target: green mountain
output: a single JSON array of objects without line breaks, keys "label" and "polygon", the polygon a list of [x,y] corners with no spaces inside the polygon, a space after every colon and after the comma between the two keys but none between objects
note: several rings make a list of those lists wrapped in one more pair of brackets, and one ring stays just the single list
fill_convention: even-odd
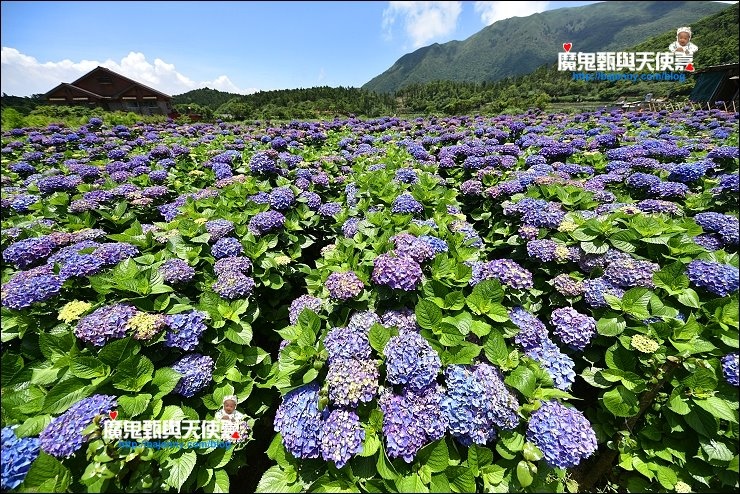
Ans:
[{"label": "green mountain", "polygon": [[[623,50],[660,33],[686,25],[727,8],[726,4],[704,1],[655,1],[639,2],[607,1],[580,7],[563,8],[523,17],[516,17],[496,22],[463,41],[455,41],[427,46],[403,56],[387,70],[363,85],[363,89],[382,93],[393,92],[408,84],[442,80],[466,82],[488,82],[529,73],[541,66],[555,61],[565,42],[573,43],[573,50],[583,52],[612,51]],[[695,31],[691,40],[700,46],[703,33]]]}]

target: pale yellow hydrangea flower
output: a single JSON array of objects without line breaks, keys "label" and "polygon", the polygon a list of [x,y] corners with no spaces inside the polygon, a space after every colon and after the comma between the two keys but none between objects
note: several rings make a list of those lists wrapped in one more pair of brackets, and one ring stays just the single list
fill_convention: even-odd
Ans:
[{"label": "pale yellow hydrangea flower", "polygon": [[691,486],[682,481],[677,481],[674,487],[674,488],[676,492],[681,493],[690,493],[693,491],[692,490]]},{"label": "pale yellow hydrangea flower", "polygon": [[91,308],[91,304],[87,302],[75,300],[64,305],[60,310],[58,314],[58,319],[64,321],[65,323],[69,323],[78,319]]},{"label": "pale yellow hydrangea flower", "polygon": [[657,342],[649,338],[639,334],[633,336],[631,340],[631,346],[637,350],[643,353],[651,354],[658,350],[660,346]]},{"label": "pale yellow hydrangea flower", "polygon": [[201,225],[205,224],[208,220],[207,218],[195,218],[197,219],[193,220],[196,224]]},{"label": "pale yellow hydrangea flower", "polygon": [[128,329],[134,331],[133,338],[140,340],[148,340],[157,334],[165,325],[165,318],[160,314],[151,314],[140,311],[130,319],[127,324]]},{"label": "pale yellow hydrangea flower", "polygon": [[558,231],[563,232],[570,232],[576,230],[578,226],[576,223],[570,220],[563,220],[558,227]]},{"label": "pale yellow hydrangea flower", "polygon": [[283,255],[279,255],[274,258],[274,261],[279,265],[286,265],[290,263],[291,262],[291,258],[287,256]]}]

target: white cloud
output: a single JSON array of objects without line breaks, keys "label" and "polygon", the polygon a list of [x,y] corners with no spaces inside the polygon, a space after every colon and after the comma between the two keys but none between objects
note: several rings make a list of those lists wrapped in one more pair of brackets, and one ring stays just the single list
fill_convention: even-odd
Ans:
[{"label": "white cloud", "polygon": [[383,29],[386,39],[392,40],[392,28],[395,23],[399,19],[407,36],[411,38],[413,48],[418,48],[427,44],[434,39],[446,36],[455,31],[457,21],[462,9],[461,2],[457,1],[452,2],[436,1],[391,1],[388,6],[383,12]]},{"label": "white cloud", "polygon": [[474,11],[480,14],[481,20],[486,26],[492,24],[497,21],[514,17],[524,17],[547,10],[551,2],[547,1],[532,1],[526,2],[504,1],[476,1],[474,5]]},{"label": "white cloud", "polygon": [[195,89],[207,87],[218,90],[241,94],[248,94],[256,92],[256,88],[240,88],[225,75],[221,75],[210,81],[196,81],[177,71],[174,65],[157,58],[151,64],[143,53],[131,52],[118,62],[109,59],[104,61],[83,60],[76,62],[66,59],[61,61],[41,63],[35,58],[10,47],[2,47],[0,54],[1,70],[1,92],[9,95],[20,96],[27,96],[46,93],[62,82],[72,82],[98,66],[102,66],[136,81],[170,95],[180,94]]}]

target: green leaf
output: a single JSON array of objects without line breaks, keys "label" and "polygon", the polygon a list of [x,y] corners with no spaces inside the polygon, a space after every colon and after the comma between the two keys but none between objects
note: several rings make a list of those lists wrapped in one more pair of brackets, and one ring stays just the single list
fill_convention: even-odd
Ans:
[{"label": "green leaf", "polygon": [[517,465],[516,470],[517,479],[522,487],[525,488],[531,485],[534,479],[530,466],[529,462],[525,460],[520,460]]},{"label": "green leaf", "polygon": [[728,462],[733,459],[734,455],[730,449],[725,444],[714,439],[707,440],[700,438],[701,449],[707,454],[709,460],[716,460],[724,462]]},{"label": "green leaf", "polygon": [[488,280],[484,280],[475,285],[472,291],[472,294],[482,297],[484,299],[493,303],[500,303],[504,297],[504,292],[499,281],[490,279]]},{"label": "green leaf", "polygon": [[587,241],[579,243],[581,247],[587,254],[602,254],[606,253],[609,249],[609,244],[605,242],[600,240],[594,241]]},{"label": "green leaf", "polygon": [[638,319],[644,319],[650,317],[650,313],[648,310],[648,306],[652,296],[652,292],[646,288],[639,287],[628,290],[623,296],[621,303],[622,310],[627,313]]},{"label": "green leaf", "polygon": [[114,369],[117,368],[118,364],[123,361],[136,354],[140,351],[140,344],[130,337],[122,339],[113,341],[107,344],[99,351],[98,356],[100,360]]},{"label": "green leaf", "polygon": [[521,434],[515,431],[507,430],[501,432],[500,439],[501,444],[510,452],[515,453],[522,451],[524,447],[525,443],[525,437]]},{"label": "green leaf", "polygon": [[44,399],[43,409],[46,413],[57,414],[64,412],[75,403],[85,397],[90,396],[95,388],[91,386],[88,386],[88,382],[74,377],[57,384],[49,391]]},{"label": "green leaf", "polygon": [[399,492],[404,493],[427,493],[430,491],[422,481],[418,474],[412,474],[412,475],[398,479],[396,481],[396,486]]},{"label": "green leaf", "polygon": [[716,437],[718,429],[718,420],[709,413],[699,408],[693,407],[691,412],[684,416],[684,419],[689,426],[701,435],[710,438]]},{"label": "green leaf", "polygon": [[505,378],[504,383],[520,392],[527,398],[532,397],[536,387],[536,378],[533,372],[525,366],[520,365],[512,371],[510,375]]},{"label": "green leaf", "polygon": [[436,473],[445,471],[449,463],[449,454],[446,442],[444,439],[437,440],[420,449],[417,454],[417,458],[420,464],[428,466],[432,473]]},{"label": "green leaf", "polygon": [[15,435],[20,438],[32,436],[38,436],[43,429],[51,422],[51,415],[41,415],[39,416],[32,416],[27,419],[14,430]]},{"label": "green leaf", "polygon": [[69,331],[59,334],[53,334],[46,332],[41,332],[39,336],[39,347],[44,357],[53,362],[62,357],[66,357],[70,355],[70,352],[75,343],[75,336]]},{"label": "green leaf", "polygon": [[378,474],[384,479],[389,480],[395,480],[400,476],[387,456],[384,448],[381,443],[379,448],[377,461],[376,466]]},{"label": "green leaf", "polygon": [[456,291],[447,294],[444,299],[444,308],[448,310],[458,310],[462,309],[465,305],[465,298],[464,294],[460,291]]},{"label": "green leaf", "polygon": [[673,490],[678,479],[677,474],[671,468],[660,465],[658,465],[656,475],[658,480],[663,487],[670,490]]},{"label": "green leaf", "polygon": [[465,493],[476,492],[476,486],[475,480],[469,468],[460,466],[451,466],[445,471],[449,480],[450,486],[452,492]]},{"label": "green leaf", "polygon": [[700,308],[700,302],[698,294],[691,288],[687,288],[677,295],[678,301],[682,304],[689,307],[696,308]]},{"label": "green leaf", "polygon": [[498,330],[493,329],[487,337],[484,347],[484,352],[487,358],[490,362],[499,364],[501,362],[505,362],[508,356],[508,350],[503,337]]},{"label": "green leaf", "polygon": [[711,396],[705,399],[701,399],[691,398],[695,403],[715,417],[721,419],[734,423],[738,423],[737,411],[725,400],[716,396]]},{"label": "green leaf", "polygon": [[208,483],[204,488],[204,491],[208,493],[210,492],[215,493],[228,493],[230,490],[230,481],[227,471],[218,468],[213,471],[213,476]]},{"label": "green leaf", "polygon": [[639,405],[638,400],[635,394],[627,389],[623,385],[618,385],[617,387],[604,393],[603,398],[603,404],[611,413],[617,417],[631,417],[635,415],[639,412]]},{"label": "green leaf", "polygon": [[146,356],[132,356],[119,364],[113,376],[113,386],[120,390],[137,392],[141,390],[148,382],[152,380],[152,375],[154,371],[154,365]]},{"label": "green leaf", "polygon": [[144,412],[151,401],[152,395],[144,393],[142,394],[138,394],[134,396],[128,396],[126,395],[118,397],[117,401],[122,415],[127,418],[132,418]]},{"label": "green leaf", "polygon": [[441,311],[437,305],[425,299],[421,299],[416,306],[415,311],[416,316],[419,326],[425,329],[433,329],[442,321],[442,315]]},{"label": "green leaf", "polygon": [[689,280],[685,273],[686,269],[682,262],[675,262],[661,269],[653,274],[653,280],[656,286],[665,289],[671,295],[675,294],[689,287]]},{"label": "green leaf", "polygon": [[482,349],[481,346],[465,342],[463,344],[457,347],[449,349],[445,354],[445,364],[449,365],[452,364],[471,364],[474,359],[478,357]]},{"label": "green leaf", "polygon": [[369,335],[369,340],[371,347],[377,351],[378,353],[382,354],[386,345],[391,337],[391,330],[378,323],[376,323],[370,328]]},{"label": "green leaf", "polygon": [[197,461],[197,454],[193,451],[184,451],[175,453],[167,458],[168,459],[164,462],[165,474],[163,477],[166,483],[172,487],[180,491],[182,487],[194,469]]},{"label": "green leaf", "polygon": [[451,492],[449,481],[446,475],[442,474],[432,475],[430,487],[431,492],[442,493]]},{"label": "green leaf", "polygon": [[626,322],[623,317],[612,312],[610,312],[597,320],[597,324],[596,327],[599,335],[611,337],[616,336],[622,333],[626,327]]},{"label": "green leaf", "polygon": [[20,374],[24,367],[24,362],[22,356],[6,352],[2,357],[0,368],[1,369],[0,376],[0,387],[4,388],[10,385]]},{"label": "green leaf", "polygon": [[162,367],[164,368],[157,369],[151,382],[151,384],[157,391],[154,397],[156,400],[173,391],[182,376],[174,369],[167,367]]},{"label": "green leaf", "polygon": [[98,359],[94,357],[77,355],[71,358],[70,371],[74,376],[85,379],[92,379],[109,375],[110,371],[110,367],[106,365]]},{"label": "green leaf", "polygon": [[64,466],[61,462],[54,457],[42,451],[30,467],[22,485],[24,490],[40,492],[66,492],[71,480],[71,474],[68,468]]}]

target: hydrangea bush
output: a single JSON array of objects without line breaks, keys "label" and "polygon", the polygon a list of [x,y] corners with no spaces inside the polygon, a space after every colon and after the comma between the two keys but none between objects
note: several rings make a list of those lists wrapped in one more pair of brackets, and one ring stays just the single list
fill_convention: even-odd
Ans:
[{"label": "hydrangea bush", "polygon": [[[734,491],[738,486],[738,116],[721,110],[601,111],[573,115],[537,113],[488,117],[336,119],[332,121],[107,125],[102,118],[81,126],[15,129],[2,134],[2,238],[2,362],[3,490],[92,492],[144,491],[371,492],[701,492]],[[185,438],[160,449],[145,438],[113,438],[108,432],[117,421],[183,423],[217,420],[224,398],[233,394],[244,417],[227,447],[189,447]]]}]

